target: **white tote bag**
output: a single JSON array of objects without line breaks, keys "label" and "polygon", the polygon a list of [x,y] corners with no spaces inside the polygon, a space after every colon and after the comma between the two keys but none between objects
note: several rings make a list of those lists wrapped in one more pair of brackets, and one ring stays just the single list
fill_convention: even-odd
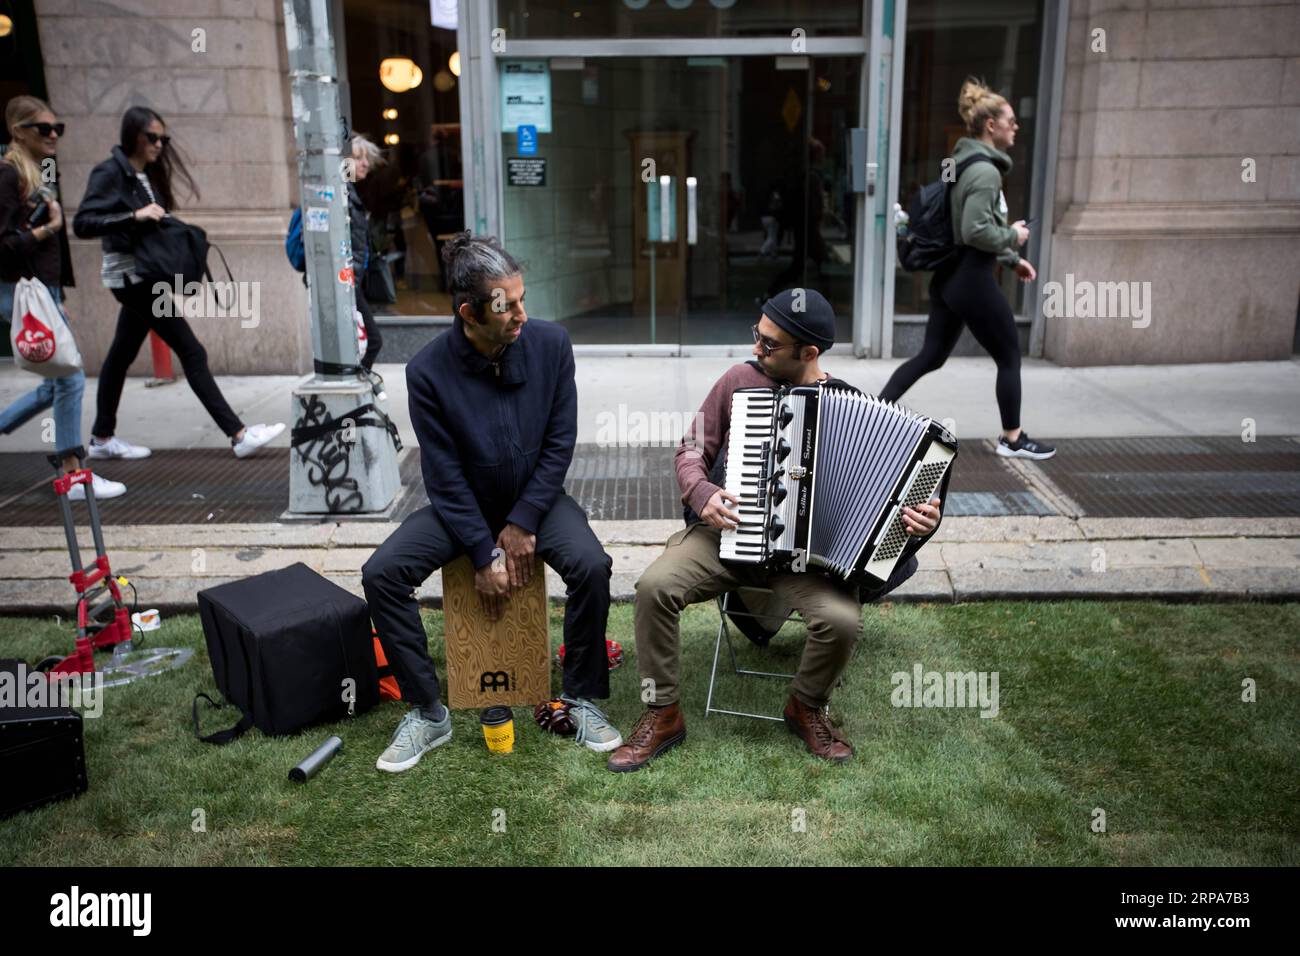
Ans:
[{"label": "white tote bag", "polygon": [[60,378],[82,369],[82,359],[71,330],[45,284],[38,279],[25,277],[16,284],[10,333],[13,355],[19,367],[48,378]]}]

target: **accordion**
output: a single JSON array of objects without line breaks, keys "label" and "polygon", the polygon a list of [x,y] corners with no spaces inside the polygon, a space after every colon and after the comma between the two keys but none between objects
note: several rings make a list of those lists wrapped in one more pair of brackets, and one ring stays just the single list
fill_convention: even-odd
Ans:
[{"label": "accordion", "polygon": [[846,581],[864,576],[880,583],[889,580],[908,540],[901,509],[930,501],[957,455],[957,440],[937,422],[880,399],[838,387],[818,385],[776,389],[747,387],[733,392],[724,489],[738,495],[739,526],[721,531],[721,560],[797,571],[820,569]]}]

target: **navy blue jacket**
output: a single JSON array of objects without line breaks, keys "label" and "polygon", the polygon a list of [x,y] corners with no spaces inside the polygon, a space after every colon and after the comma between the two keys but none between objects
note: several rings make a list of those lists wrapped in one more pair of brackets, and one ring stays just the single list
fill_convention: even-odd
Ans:
[{"label": "navy blue jacket", "polygon": [[573,352],[567,331],[555,322],[527,320],[517,340],[506,347],[495,362],[478,352],[466,337],[459,316],[450,328],[422,349],[406,366],[411,421],[419,441],[424,484],[431,504],[478,569],[490,564],[497,535],[510,522],[533,534],[558,497],[574,451],[577,433],[577,400]]}]

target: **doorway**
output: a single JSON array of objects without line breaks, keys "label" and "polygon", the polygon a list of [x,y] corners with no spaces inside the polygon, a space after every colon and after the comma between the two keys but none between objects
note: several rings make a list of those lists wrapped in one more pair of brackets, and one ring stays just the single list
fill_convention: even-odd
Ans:
[{"label": "doorway", "polygon": [[764,299],[786,287],[816,288],[832,302],[838,318],[837,340],[850,341],[853,327],[856,195],[850,191],[846,139],[859,118],[862,56],[628,56],[498,61],[502,101],[524,87],[513,80],[520,73],[547,109],[515,126],[508,113],[501,126],[503,240],[525,267],[530,315],[564,323],[576,345],[745,345]]}]

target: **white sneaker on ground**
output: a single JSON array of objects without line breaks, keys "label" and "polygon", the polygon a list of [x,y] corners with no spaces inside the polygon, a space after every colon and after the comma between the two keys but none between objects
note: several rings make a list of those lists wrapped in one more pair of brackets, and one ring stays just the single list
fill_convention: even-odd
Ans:
[{"label": "white sneaker on ground", "polygon": [[[101,500],[119,497],[127,491],[125,484],[104,478],[97,474],[92,473],[92,479],[95,498]],[[76,484],[68,492],[69,499],[77,501],[86,500],[85,484]]]},{"label": "white sneaker on ground", "polygon": [[93,459],[140,459],[148,457],[152,454],[151,449],[130,443],[117,436],[113,436],[103,443],[92,437],[88,449],[87,457]]},{"label": "white sneaker on ground", "polygon": [[238,442],[233,444],[233,449],[236,456],[241,459],[249,456],[260,448],[273,440],[284,431],[286,426],[282,423],[277,423],[273,425],[260,424],[244,427],[244,437]]}]

